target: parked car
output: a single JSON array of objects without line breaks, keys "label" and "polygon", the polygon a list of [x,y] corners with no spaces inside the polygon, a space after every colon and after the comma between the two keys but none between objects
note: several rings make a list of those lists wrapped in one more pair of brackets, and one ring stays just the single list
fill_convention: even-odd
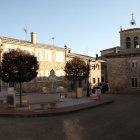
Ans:
[{"label": "parked car", "polygon": [[93,93],[95,93],[96,88],[97,89],[101,89],[101,93],[105,93],[103,92],[108,91],[108,84],[104,82],[100,82],[102,83],[97,83],[94,87],[93,85],[92,92]]}]

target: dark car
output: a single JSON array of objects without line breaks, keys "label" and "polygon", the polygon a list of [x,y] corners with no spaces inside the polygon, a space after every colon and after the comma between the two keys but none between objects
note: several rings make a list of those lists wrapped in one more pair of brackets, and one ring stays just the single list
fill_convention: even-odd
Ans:
[{"label": "dark car", "polygon": [[102,83],[97,83],[94,87],[93,85],[92,93],[95,93],[96,88],[97,89],[101,89],[101,93],[105,93],[103,92],[108,91],[108,84],[104,82],[100,82]]}]

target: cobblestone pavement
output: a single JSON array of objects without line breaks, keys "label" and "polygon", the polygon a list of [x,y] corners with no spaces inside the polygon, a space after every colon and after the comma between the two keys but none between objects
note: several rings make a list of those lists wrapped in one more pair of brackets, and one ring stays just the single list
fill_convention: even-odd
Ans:
[{"label": "cobblestone pavement", "polygon": [[8,118],[0,117],[0,139],[3,140],[139,140],[140,138],[140,95],[110,95],[115,99],[114,103],[102,106],[68,114],[46,117],[21,118]]}]

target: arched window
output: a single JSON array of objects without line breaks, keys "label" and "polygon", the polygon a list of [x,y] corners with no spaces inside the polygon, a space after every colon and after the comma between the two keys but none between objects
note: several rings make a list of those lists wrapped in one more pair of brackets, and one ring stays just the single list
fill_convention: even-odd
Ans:
[{"label": "arched window", "polygon": [[134,48],[139,48],[139,39],[136,35],[136,37],[134,37]]},{"label": "arched window", "polygon": [[126,40],[126,48],[131,48],[131,41],[130,37],[127,37]]}]

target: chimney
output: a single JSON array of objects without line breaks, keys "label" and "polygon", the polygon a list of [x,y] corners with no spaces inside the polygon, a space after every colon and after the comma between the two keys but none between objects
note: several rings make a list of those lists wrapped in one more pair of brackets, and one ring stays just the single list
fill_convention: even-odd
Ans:
[{"label": "chimney", "polygon": [[98,54],[96,54],[96,60],[98,60]]},{"label": "chimney", "polygon": [[69,48],[65,45],[64,47],[65,49],[66,54],[67,54],[71,53],[71,49]]},{"label": "chimney", "polygon": [[35,32],[31,32],[31,43],[36,44],[36,33]]}]

